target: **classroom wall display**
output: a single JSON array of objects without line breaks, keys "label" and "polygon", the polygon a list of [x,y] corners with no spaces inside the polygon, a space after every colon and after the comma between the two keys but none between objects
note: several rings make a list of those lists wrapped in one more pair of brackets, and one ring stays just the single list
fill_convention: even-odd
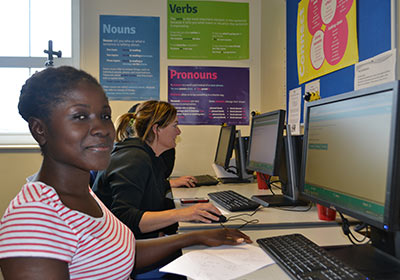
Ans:
[{"label": "classroom wall display", "polygon": [[[392,40],[391,36],[392,32],[396,27],[392,25],[391,0],[363,0],[355,2],[357,16],[356,21],[358,41],[358,54],[360,62],[392,49]],[[297,29],[298,9],[300,0],[286,1],[286,64],[287,106],[289,106],[289,94],[290,90],[300,87],[303,95],[305,91],[305,83],[301,83],[298,76],[297,47]],[[319,77],[320,83],[320,96],[323,98],[351,91],[354,90],[354,73],[355,66],[354,64]],[[303,114],[301,114],[301,122],[303,122]],[[322,2],[332,2],[330,1],[324,1],[318,0]],[[302,98],[302,109],[304,102]]]},{"label": "classroom wall display", "polygon": [[302,83],[353,64],[358,62],[357,29],[356,26],[356,0],[341,0],[333,1],[311,0],[303,0],[298,4],[297,23],[297,58],[299,82]]},{"label": "classroom wall display", "polygon": [[177,108],[179,124],[190,125],[220,125],[224,123],[239,125],[249,125],[249,68],[230,67],[174,66],[168,66],[168,101]]},{"label": "classroom wall display", "polygon": [[126,16],[104,15],[100,15],[100,41],[99,45],[100,49],[100,82],[110,100],[138,100],[159,99],[160,93],[160,75],[159,22],[159,17]]},{"label": "classroom wall display", "polygon": [[168,0],[167,14],[168,20],[168,59],[197,59],[220,60],[238,60],[249,59],[249,3],[210,1],[184,1]]}]

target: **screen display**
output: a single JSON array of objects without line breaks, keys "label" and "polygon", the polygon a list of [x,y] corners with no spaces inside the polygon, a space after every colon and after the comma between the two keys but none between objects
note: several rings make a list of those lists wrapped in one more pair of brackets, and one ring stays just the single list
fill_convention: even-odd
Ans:
[{"label": "screen display", "polygon": [[228,168],[229,162],[232,155],[235,136],[235,126],[222,126],[220,130],[220,133],[217,148],[215,159],[215,163],[226,168]]},{"label": "screen display", "polygon": [[249,149],[247,169],[260,172],[269,175],[274,175],[277,153],[277,148],[278,142],[282,139],[283,125],[281,120],[284,111],[275,111],[277,112],[263,114],[258,116],[255,116],[252,121],[250,142]]},{"label": "screen display", "polygon": [[389,153],[391,134],[393,102],[393,90],[387,90],[382,92],[355,96],[350,98],[341,99],[308,108],[308,117],[305,136],[307,140],[305,149],[306,155],[304,182],[304,193],[326,202],[331,205],[346,209],[349,215],[353,213],[381,222],[384,220],[385,200],[387,188],[388,172],[390,157]]}]

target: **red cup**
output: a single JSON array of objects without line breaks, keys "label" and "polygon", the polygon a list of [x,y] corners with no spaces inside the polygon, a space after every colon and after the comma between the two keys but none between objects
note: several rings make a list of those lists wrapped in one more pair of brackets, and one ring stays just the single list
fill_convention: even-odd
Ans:
[{"label": "red cup", "polygon": [[269,178],[269,176],[259,172],[256,172],[257,178],[258,188],[261,189],[268,189],[268,184],[267,186],[266,180],[270,179]]},{"label": "red cup", "polygon": [[336,219],[336,210],[334,210],[330,208],[323,206],[319,204],[317,204],[318,216],[320,220],[331,221],[332,221]]}]

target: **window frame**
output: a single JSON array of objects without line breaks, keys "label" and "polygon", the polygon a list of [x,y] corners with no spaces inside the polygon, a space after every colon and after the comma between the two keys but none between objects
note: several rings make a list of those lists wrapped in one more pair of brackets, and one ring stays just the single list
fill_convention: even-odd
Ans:
[{"label": "window frame", "polygon": [[[54,66],[68,65],[79,68],[80,62],[80,0],[71,0],[71,25],[72,23],[71,32],[71,57],[65,58],[54,58]],[[9,148],[40,148],[29,132],[25,133],[0,133],[0,149]],[[44,53],[43,57],[26,57],[4,56],[0,56],[0,68],[44,68],[44,63],[48,58]]]}]

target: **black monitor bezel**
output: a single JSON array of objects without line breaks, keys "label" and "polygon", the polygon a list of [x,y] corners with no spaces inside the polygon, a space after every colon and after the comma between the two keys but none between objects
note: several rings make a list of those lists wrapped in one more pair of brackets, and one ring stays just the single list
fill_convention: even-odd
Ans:
[{"label": "black monitor bezel", "polygon": [[[231,160],[233,154],[234,146],[236,135],[236,126],[234,125],[224,125],[220,127],[219,137],[218,138],[217,147],[214,160],[214,163],[218,165],[223,167],[224,169],[228,169],[230,165],[230,158]],[[225,157],[224,162],[221,162],[217,161],[217,159],[221,146],[220,148],[222,134],[223,130],[230,130],[229,137],[228,146],[228,150],[223,152],[225,152]]]},{"label": "black monitor bezel", "polygon": [[[250,130],[250,136],[248,148],[248,154],[246,164],[246,169],[252,171],[259,172],[271,176],[279,176],[280,163],[282,154],[282,149],[284,148],[283,143],[283,133],[284,129],[285,115],[286,111],[282,109],[268,112],[258,115],[253,116],[251,123]],[[275,153],[272,172],[266,170],[261,168],[251,167],[250,164],[250,158],[252,141],[253,133],[254,122],[261,118],[263,118],[272,115],[278,115],[278,129],[276,141],[275,146]]]},{"label": "black monitor bezel", "polygon": [[[400,229],[400,223],[399,219],[400,215],[400,172],[396,172],[400,166],[400,135],[399,92],[399,82],[395,81],[376,86],[371,87],[349,92],[307,103],[305,109],[304,137],[303,142],[303,149],[301,165],[300,192],[301,196],[309,200],[327,207],[331,207],[340,212],[383,230],[392,232]],[[315,107],[327,104],[379,93],[384,91],[393,90],[391,128],[389,144],[389,152],[386,194],[384,210],[383,221],[379,221],[353,211],[335,203],[321,199],[304,192],[305,182],[305,172],[307,155],[309,124],[309,118],[310,110]]]}]

